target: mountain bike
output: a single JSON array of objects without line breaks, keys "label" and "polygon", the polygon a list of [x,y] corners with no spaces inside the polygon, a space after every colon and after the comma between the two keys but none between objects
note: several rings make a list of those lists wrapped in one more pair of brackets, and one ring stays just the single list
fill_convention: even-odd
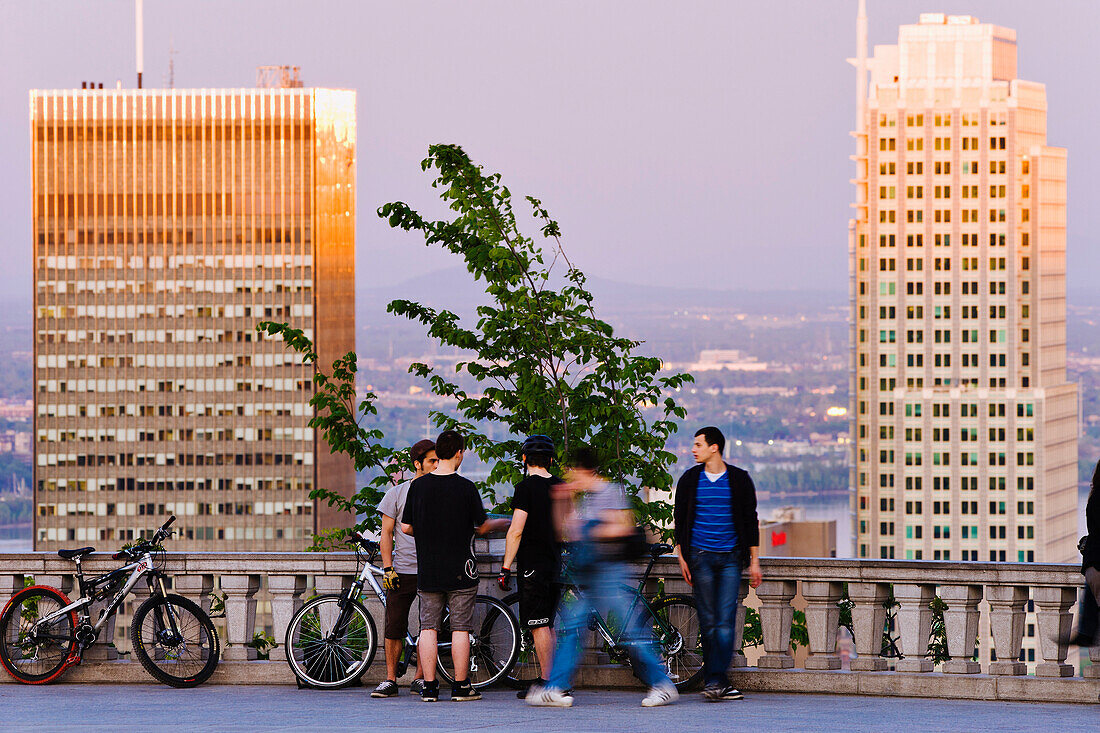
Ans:
[{"label": "mountain bike", "polygon": [[[666,544],[651,544],[649,548],[649,562],[636,587],[623,585],[632,597],[626,624],[616,620],[612,625],[599,612],[593,615],[589,625],[602,639],[612,660],[619,663],[628,663],[627,649],[622,642],[629,624],[640,623],[649,625],[655,638],[657,655],[669,677],[680,691],[689,689],[701,681],[703,674],[703,656],[700,624],[694,598],[689,595],[660,593],[648,596],[643,592],[658,557],[672,552],[673,548]],[[504,683],[518,689],[527,687],[536,679],[543,678],[530,631],[523,629],[518,659]],[[568,552],[563,558],[561,604],[566,604],[576,597],[578,590],[569,573]],[[516,591],[502,600],[518,614],[519,595]],[[555,617],[555,627],[561,615],[560,610]]]},{"label": "mountain bike", "polygon": [[[361,601],[367,586],[384,607],[386,600],[385,591],[374,577],[385,575],[374,563],[379,548],[378,543],[357,533],[353,539],[357,562],[357,576],[348,589],[339,594],[318,595],[308,600],[292,619],[286,632],[285,645],[287,661],[302,686],[333,689],[355,685],[370,666],[378,647],[378,635],[373,617]],[[470,665],[468,679],[475,688],[484,688],[504,678],[515,663],[520,647],[519,623],[508,607],[498,599],[478,594],[475,599],[474,630],[470,635]],[[444,616],[438,636],[438,675],[444,682],[453,683],[449,612]],[[415,663],[416,639],[411,633],[406,635],[404,651],[398,661],[397,676],[401,676]]]},{"label": "mountain bike", "polygon": [[[171,516],[152,536],[114,554],[113,558],[129,561],[121,567],[98,577],[84,578],[81,561],[96,550],[91,547],[58,551],[59,557],[74,561],[80,597],[74,602],[58,589],[36,584],[17,592],[0,613],[0,661],[13,679],[26,684],[44,684],[56,679],[68,668],[80,663],[85,650],[94,642],[140,580],[146,578],[151,596],[135,610],[130,630],[133,652],[148,673],[164,684],[182,688],[198,686],[211,676],[220,658],[220,642],[210,617],[192,600],[166,591],[164,567],[165,551],[160,544],[173,534],[169,529],[176,516]],[[104,601],[108,601],[94,622],[89,618],[92,605]]]}]

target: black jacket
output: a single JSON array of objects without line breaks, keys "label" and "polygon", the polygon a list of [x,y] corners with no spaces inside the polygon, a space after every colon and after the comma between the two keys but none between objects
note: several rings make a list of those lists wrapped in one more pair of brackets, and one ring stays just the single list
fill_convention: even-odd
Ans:
[{"label": "black jacket", "polygon": [[1082,572],[1089,567],[1100,569],[1100,490],[1093,488],[1090,492],[1086,506],[1086,525],[1088,538],[1082,552],[1083,559],[1082,566]]},{"label": "black jacket", "polygon": [[[759,546],[759,527],[755,487],[748,473],[742,469],[727,464],[731,495],[731,506],[736,533],[738,547],[741,553],[742,566],[748,565],[750,558],[750,547]],[[690,551],[696,510],[696,495],[699,478],[703,470],[703,465],[699,464],[684,473],[678,482],[674,502],[674,523],[675,543],[681,547],[682,556],[686,559]]]}]

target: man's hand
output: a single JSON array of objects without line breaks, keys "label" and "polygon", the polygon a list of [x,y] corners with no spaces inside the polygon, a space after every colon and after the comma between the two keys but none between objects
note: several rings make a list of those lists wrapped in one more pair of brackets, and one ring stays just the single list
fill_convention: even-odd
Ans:
[{"label": "man's hand", "polygon": [[759,560],[754,558],[750,561],[749,570],[749,583],[752,588],[758,588],[762,582],[763,578]]},{"label": "man's hand", "polygon": [[678,559],[682,576],[689,586],[693,585],[693,583],[690,570],[686,561],[682,554],[682,550],[680,546],[676,544],[674,551]]},{"label": "man's hand", "polygon": [[384,574],[383,587],[386,591],[394,591],[399,587],[400,581],[398,574],[393,567],[386,567],[382,569]]},{"label": "man's hand", "polygon": [[689,585],[693,585],[693,583],[690,570],[686,561],[683,557],[678,557],[679,563],[682,575],[684,579]]},{"label": "man's hand", "polygon": [[497,582],[500,589],[506,592],[511,590],[511,570],[508,568],[502,568],[498,576]]}]

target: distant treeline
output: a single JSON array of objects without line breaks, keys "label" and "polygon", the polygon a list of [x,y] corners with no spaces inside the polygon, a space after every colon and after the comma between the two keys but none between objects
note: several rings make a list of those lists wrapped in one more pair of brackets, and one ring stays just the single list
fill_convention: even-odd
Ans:
[{"label": "distant treeline", "polygon": [[841,461],[834,461],[821,459],[815,460],[805,460],[795,468],[763,467],[752,471],[753,480],[757,488],[774,492],[804,490],[826,492],[847,491],[849,481],[849,468]]}]

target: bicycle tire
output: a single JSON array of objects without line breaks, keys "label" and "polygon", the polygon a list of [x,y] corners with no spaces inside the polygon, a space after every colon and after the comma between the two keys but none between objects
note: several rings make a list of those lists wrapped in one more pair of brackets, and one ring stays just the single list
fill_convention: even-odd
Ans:
[{"label": "bicycle tire", "polygon": [[[0,661],[10,676],[19,682],[26,684],[46,684],[58,678],[69,665],[68,661],[76,649],[75,630],[78,622],[74,610],[58,618],[51,628],[51,635],[68,637],[67,640],[52,639],[36,646],[33,659],[37,660],[42,647],[52,650],[45,665],[35,672],[27,672],[23,663],[29,660],[24,653],[29,645],[21,642],[21,637],[35,620],[32,616],[38,617],[49,614],[68,606],[71,602],[60,590],[47,586],[30,586],[16,593],[8,602],[0,613]],[[14,616],[18,611],[19,619],[13,627]],[[46,608],[42,607],[42,601],[49,601]]]},{"label": "bicycle tire", "polygon": [[695,600],[692,596],[675,594],[656,597],[649,602],[654,614],[664,614],[661,619],[675,630],[675,635],[671,635],[656,623],[656,619],[651,619],[653,635],[657,642],[658,656],[665,670],[680,692],[688,690],[700,683],[704,677],[701,628]]},{"label": "bicycle tire", "polygon": [[[491,596],[476,595],[474,607],[474,626],[477,631],[471,635],[470,669],[468,678],[474,688],[483,689],[503,680],[514,666],[519,653],[519,622],[506,604]],[[448,645],[439,647],[437,671],[440,678],[450,685],[454,680],[450,670],[453,664]],[[450,611],[446,611],[437,636],[441,640],[450,638]]]},{"label": "bicycle tire", "polygon": [[[344,600],[340,594],[326,594],[310,598],[294,616],[287,628],[284,644],[287,661],[298,680],[306,686],[324,689],[337,689],[355,685],[369,668],[377,651],[378,639],[373,617],[363,605],[354,599]],[[339,619],[343,603],[350,605],[352,617],[344,621],[343,644],[337,643],[335,624]]]},{"label": "bicycle tire", "polygon": [[[153,595],[138,607],[131,622],[130,635],[134,654],[148,673],[158,681],[176,688],[190,688],[202,684],[212,675],[220,659],[220,640],[212,621],[199,605],[187,598],[176,594],[169,594],[165,596]],[[174,639],[164,617],[165,611],[175,614],[177,628],[180,638]]]}]

